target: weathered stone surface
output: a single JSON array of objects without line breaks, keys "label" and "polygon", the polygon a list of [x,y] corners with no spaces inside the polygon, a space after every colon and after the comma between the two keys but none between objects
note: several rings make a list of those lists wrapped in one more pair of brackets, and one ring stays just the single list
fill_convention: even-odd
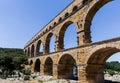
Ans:
[{"label": "weathered stone surface", "polygon": [[[39,64],[40,66],[40,73],[43,74],[52,74],[56,79],[59,78],[73,78],[73,68],[77,68],[78,75],[78,79],[79,83],[104,83],[104,76],[103,72],[104,68],[104,64],[105,62],[111,55],[120,51],[120,38],[117,38],[109,40],[99,42],[95,43],[91,43],[91,41],[90,28],[92,19],[97,11],[105,4],[112,0],[75,0],[68,6],[57,16],[49,23],[37,34],[25,45],[25,52],[27,56],[28,54],[29,60],[28,59],[30,66],[31,64],[31,69],[34,73],[35,69],[35,63],[37,59],[39,59],[41,63]],[[68,49],[64,49],[64,35],[66,28],[72,23],[73,23],[76,25],[77,33],[77,39],[78,46],[73,48]],[[53,34],[55,38],[55,52],[51,53],[50,54],[49,49],[50,39]],[[37,56],[39,55],[38,50],[38,43],[43,45],[43,49],[42,56]],[[50,70],[51,68],[52,70],[52,71]]]}]

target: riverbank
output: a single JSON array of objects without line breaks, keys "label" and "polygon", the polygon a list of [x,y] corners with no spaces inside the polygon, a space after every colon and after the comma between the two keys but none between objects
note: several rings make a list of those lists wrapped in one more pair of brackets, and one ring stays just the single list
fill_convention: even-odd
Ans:
[{"label": "riverbank", "polygon": [[[24,80],[20,78],[13,78],[1,79],[0,77],[0,83],[77,83],[79,82],[75,80],[71,80],[59,79],[55,80],[52,76],[38,76],[34,79],[31,79],[27,81]],[[105,80],[109,80],[104,83],[120,83],[120,75],[116,75],[110,76],[109,74],[105,74]]]}]

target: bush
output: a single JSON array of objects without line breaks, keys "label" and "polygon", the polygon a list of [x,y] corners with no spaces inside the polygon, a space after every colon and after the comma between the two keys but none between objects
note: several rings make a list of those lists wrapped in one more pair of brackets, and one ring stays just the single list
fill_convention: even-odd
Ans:
[{"label": "bush", "polygon": [[115,71],[113,70],[109,70],[111,69],[107,70],[108,74],[112,75],[111,76],[115,75]]},{"label": "bush", "polygon": [[32,76],[33,80],[34,79],[38,76]]},{"label": "bush", "polygon": [[21,72],[25,75],[30,75],[31,74],[31,70],[27,69],[26,71],[26,69]]},{"label": "bush", "polygon": [[6,77],[2,77],[2,79],[6,79],[8,77],[4,76]]},{"label": "bush", "polygon": [[38,80],[39,83],[43,83],[43,81],[42,80]]},{"label": "bush", "polygon": [[30,78],[30,76],[26,75],[25,77],[24,75],[24,80],[29,80]]}]

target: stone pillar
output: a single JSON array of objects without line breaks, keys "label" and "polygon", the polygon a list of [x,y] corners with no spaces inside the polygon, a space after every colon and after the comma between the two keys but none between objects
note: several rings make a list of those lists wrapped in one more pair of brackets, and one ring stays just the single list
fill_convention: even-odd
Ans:
[{"label": "stone pillar", "polygon": [[59,47],[59,42],[57,41],[55,41],[55,52],[62,50],[61,49],[60,45]]},{"label": "stone pillar", "polygon": [[78,66],[78,78],[80,82],[81,83],[104,83],[104,73],[103,75],[104,66],[103,65],[99,65],[91,64],[93,65],[90,64],[88,65],[86,66],[88,67],[83,66],[85,67],[81,66],[82,67]]},{"label": "stone pillar", "polygon": [[43,55],[47,54],[47,50],[45,45],[43,43]]},{"label": "stone pillar", "polygon": [[53,75],[54,79],[58,79],[58,66],[59,65],[55,64],[53,66]]},{"label": "stone pillar", "polygon": [[35,62],[33,62],[32,66],[31,64],[31,68],[32,74],[35,70],[34,71],[35,66]]},{"label": "stone pillar", "polygon": [[79,30],[77,33],[78,34],[77,38],[78,40],[77,39],[78,43],[78,46],[85,45],[83,44],[91,43],[91,37],[90,32],[91,34],[90,29],[91,22],[87,21],[84,22],[83,21],[80,25],[78,21],[77,25]]},{"label": "stone pillar", "polygon": [[37,50],[35,45],[34,50],[34,57],[37,57]]},{"label": "stone pillar", "polygon": [[78,83],[88,83],[86,78],[86,74],[84,65],[80,64],[81,65],[77,65],[78,73]]},{"label": "stone pillar", "polygon": [[44,75],[44,64],[40,64],[40,75]]}]

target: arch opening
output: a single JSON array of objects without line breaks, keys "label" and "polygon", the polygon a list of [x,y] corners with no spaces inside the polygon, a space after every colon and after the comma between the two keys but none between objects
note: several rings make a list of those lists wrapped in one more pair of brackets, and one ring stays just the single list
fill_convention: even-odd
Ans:
[{"label": "arch opening", "polygon": [[53,34],[54,33],[50,33],[50,35],[49,33],[46,39],[46,43],[45,46],[46,53],[50,53],[55,51],[55,38]]},{"label": "arch opening", "polygon": [[79,8],[76,6],[74,6],[72,10],[72,12],[74,12]]},{"label": "arch opening", "polygon": [[[120,50],[115,48],[108,47],[106,48],[100,49],[93,53],[90,57],[87,63],[86,72],[88,75],[87,79],[88,78],[90,80],[92,80],[96,83],[104,83],[105,82],[104,75],[105,64],[106,62],[109,58],[110,57],[115,55],[113,54],[120,52]],[[95,78],[90,78],[90,74],[91,76],[93,73],[94,77]]]},{"label": "arch opening", "polygon": [[[114,1],[110,0],[99,0],[99,1],[95,3],[92,7],[89,8],[87,14],[85,18],[86,24],[85,22],[85,26],[86,30],[88,28],[90,28],[92,32],[91,35],[92,36],[91,39],[93,42],[97,42],[102,40],[111,39],[117,37],[119,37],[120,36],[119,32],[120,28],[119,30],[120,22],[119,24],[120,19],[118,18],[120,14],[120,12],[118,12],[120,7],[120,5],[117,3],[120,3],[120,1],[118,0]],[[107,3],[111,1],[112,1],[111,3]],[[92,24],[90,27],[91,22]]]},{"label": "arch opening", "polygon": [[32,65],[33,63],[32,59],[29,64]]},{"label": "arch opening", "polygon": [[43,54],[43,45],[41,41],[39,40],[37,44],[36,51],[36,56],[42,56]]},{"label": "arch opening", "polygon": [[31,50],[31,57],[34,57],[34,45],[32,45]]},{"label": "arch opening", "polygon": [[62,49],[66,49],[70,48],[75,47],[78,45],[77,38],[77,32],[75,24],[73,22],[69,21],[70,22],[65,23],[61,29],[59,35],[59,42],[58,40],[59,44],[59,48]]},{"label": "arch opening", "polygon": [[25,55],[27,55],[27,50],[25,48],[25,52],[24,50]]},{"label": "arch opening", "polygon": [[45,62],[44,67],[44,74],[47,75],[53,75],[53,62],[51,58],[49,57],[48,57]]},{"label": "arch opening", "polygon": [[39,59],[37,59],[35,63],[34,71],[37,73],[40,72],[40,65],[41,63]]},{"label": "arch opening", "polygon": [[89,1],[91,0],[83,0],[82,4],[84,4],[88,2]]},{"label": "arch opening", "polygon": [[59,22],[63,21],[62,20],[61,16],[59,19]]},{"label": "arch opening", "polygon": [[68,11],[65,15],[65,18],[69,16],[69,15]]},{"label": "arch opening", "polygon": [[30,59],[30,48],[28,48],[28,56]]},{"label": "arch opening", "polygon": [[58,78],[61,79],[68,79],[77,80],[78,78],[77,71],[78,73],[77,69],[76,62],[72,56],[67,54],[63,56],[62,56],[59,62],[58,67]]}]

